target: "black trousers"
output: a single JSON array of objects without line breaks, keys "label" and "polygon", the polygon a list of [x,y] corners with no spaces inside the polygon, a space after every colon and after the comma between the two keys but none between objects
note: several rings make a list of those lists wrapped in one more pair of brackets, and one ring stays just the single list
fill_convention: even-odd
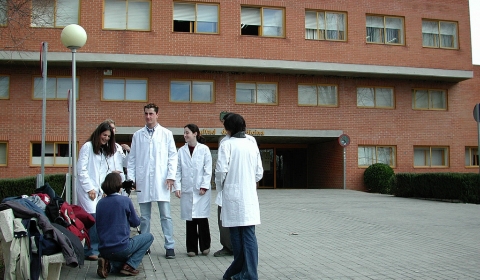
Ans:
[{"label": "black trousers", "polygon": [[210,249],[211,241],[208,218],[193,218],[192,221],[186,221],[186,242],[187,252],[193,252],[198,254],[198,247],[200,247],[200,252],[203,252],[205,250]]}]

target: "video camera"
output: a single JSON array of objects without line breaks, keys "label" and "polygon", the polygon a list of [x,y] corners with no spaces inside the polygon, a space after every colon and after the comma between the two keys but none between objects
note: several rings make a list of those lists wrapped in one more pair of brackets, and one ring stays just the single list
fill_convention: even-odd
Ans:
[{"label": "video camera", "polygon": [[135,189],[135,183],[131,180],[127,180],[122,183],[122,186],[127,194],[128,194],[129,197],[132,189]]}]

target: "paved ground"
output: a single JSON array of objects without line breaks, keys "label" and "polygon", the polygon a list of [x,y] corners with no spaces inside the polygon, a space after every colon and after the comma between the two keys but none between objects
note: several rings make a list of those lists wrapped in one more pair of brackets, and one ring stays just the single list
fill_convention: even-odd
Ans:
[{"label": "paved ground", "polygon": [[[260,189],[259,194],[262,223],[256,229],[259,247],[259,279],[266,279],[417,279],[480,279],[480,205],[465,204],[400,198],[384,195],[347,190],[272,190]],[[111,275],[107,279],[220,279],[234,257],[217,258],[212,255],[187,258],[185,243],[185,222],[180,220],[179,200],[172,195],[172,214],[176,244],[176,259],[168,260],[164,258],[163,237],[158,219],[152,219],[155,238],[151,255],[156,268],[154,272],[148,256],[144,257],[140,276],[126,278],[120,275]],[[61,279],[96,279],[96,262],[86,261],[86,265],[82,269],[62,267]],[[217,205],[212,205],[210,224],[212,239],[212,252],[220,249],[217,222]],[[132,197],[137,207],[136,198]]]}]

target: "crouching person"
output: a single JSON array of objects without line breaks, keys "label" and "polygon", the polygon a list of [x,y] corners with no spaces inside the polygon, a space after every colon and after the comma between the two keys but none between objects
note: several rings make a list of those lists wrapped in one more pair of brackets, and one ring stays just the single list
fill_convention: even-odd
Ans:
[{"label": "crouching person", "polygon": [[130,238],[130,227],[138,227],[140,224],[140,220],[136,213],[130,198],[121,195],[120,191],[122,187],[122,179],[118,173],[109,173],[100,187],[107,196],[99,201],[96,210],[97,215],[96,222],[99,240],[99,249],[101,257],[98,260],[97,274],[102,278],[106,278],[109,273],[120,273],[124,275],[136,276],[139,272],[137,269],[147,251],[151,245],[154,239],[153,235],[149,233],[140,234]]}]

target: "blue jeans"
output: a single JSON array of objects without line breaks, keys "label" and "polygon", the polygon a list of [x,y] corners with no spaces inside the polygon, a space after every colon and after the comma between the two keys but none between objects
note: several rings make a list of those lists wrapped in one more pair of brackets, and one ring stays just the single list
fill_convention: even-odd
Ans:
[{"label": "blue jeans", "polygon": [[234,259],[230,266],[226,271],[223,277],[225,279],[229,279],[234,276],[238,279],[258,280],[258,274],[257,270],[258,266],[258,246],[255,231],[255,226],[243,226],[241,227],[230,227],[230,234],[234,257]]},{"label": "blue jeans", "polygon": [[[93,255],[99,256],[99,251],[98,249],[99,245],[99,241],[98,234],[96,228],[96,224],[95,224],[88,230],[88,234],[90,239],[90,248],[87,247],[89,246],[85,243],[84,249],[84,253],[85,257],[86,257]],[[96,213],[90,213],[95,219],[96,219]]]},{"label": "blue jeans", "polygon": [[[170,202],[166,201],[157,201],[159,211],[160,215],[160,220],[163,234],[165,238],[165,242],[164,249],[174,249],[175,242],[173,238],[173,224],[170,213]],[[146,203],[139,203],[141,215],[140,220],[141,221],[140,225],[140,229],[142,233],[150,233],[151,208],[151,201]]]},{"label": "blue jeans", "polygon": [[111,268],[110,272],[114,273],[118,273],[122,268],[125,263],[131,266],[132,268],[137,269],[147,251],[155,239],[151,233],[143,233],[130,238],[126,249],[118,252],[105,255],[102,254],[102,257],[110,261]]}]

